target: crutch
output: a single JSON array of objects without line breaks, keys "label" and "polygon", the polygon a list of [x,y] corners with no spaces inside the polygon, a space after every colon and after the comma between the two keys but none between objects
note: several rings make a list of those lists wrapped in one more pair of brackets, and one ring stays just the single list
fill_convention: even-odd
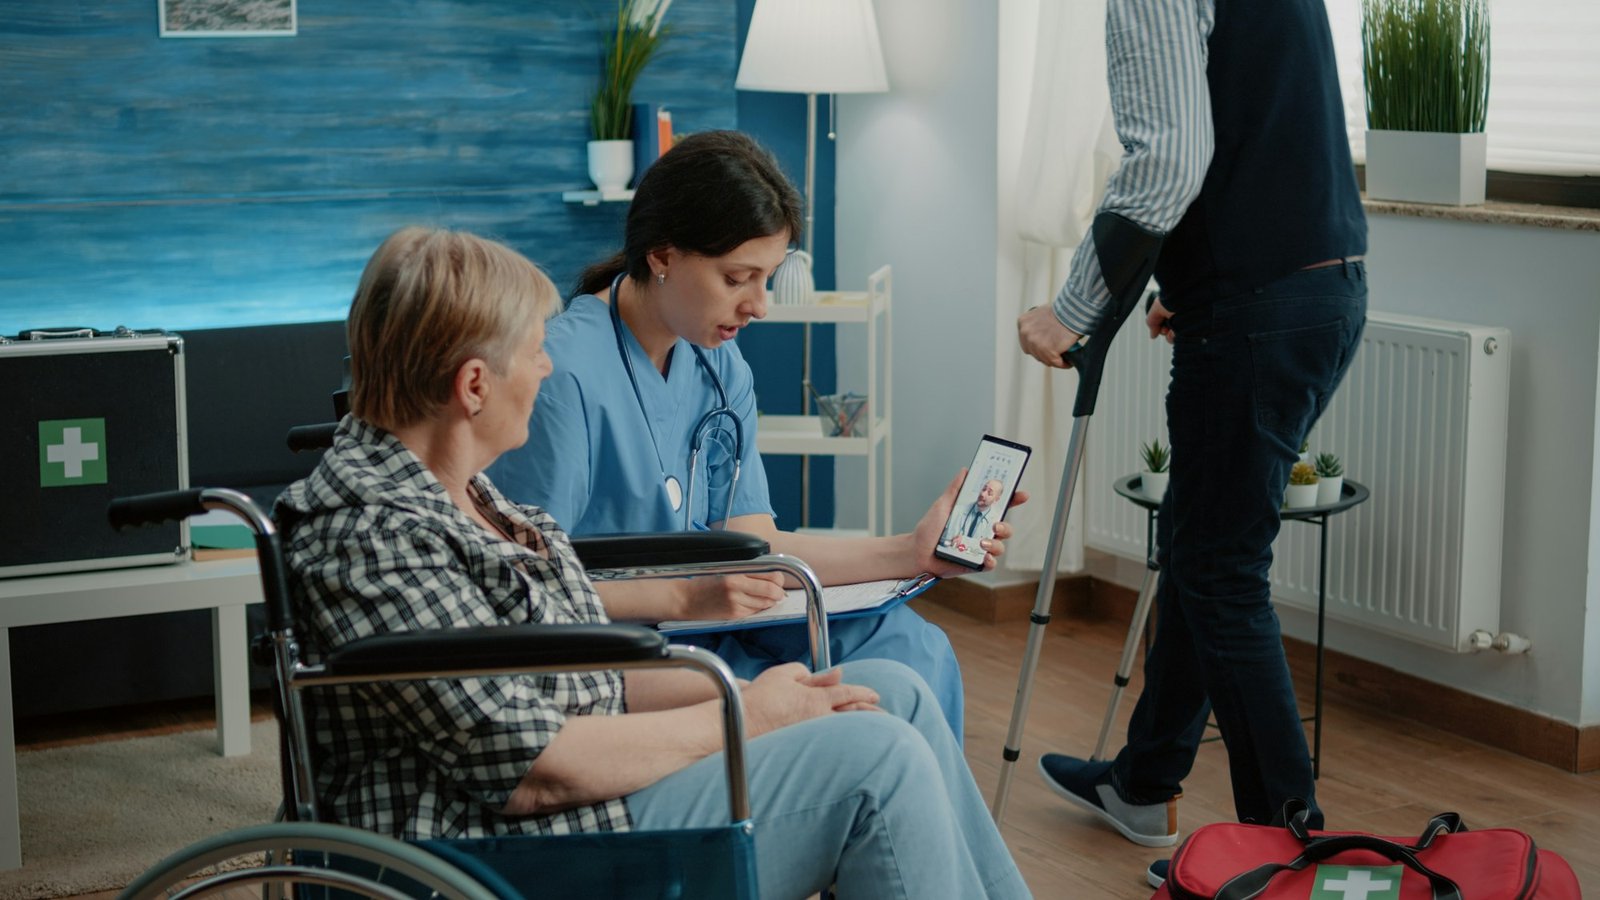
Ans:
[{"label": "crutch", "polygon": [[1153,514],[1147,517],[1146,567],[1134,613],[1132,617],[1119,664],[1113,680],[1113,689],[1091,760],[1102,760],[1123,691],[1129,683],[1138,645],[1148,619],[1159,577],[1159,566],[1155,541],[1155,518]]},{"label": "crutch", "polygon": [[1115,335],[1137,304],[1154,270],[1163,237],[1113,212],[1100,212],[1090,228],[1104,281],[1111,293],[1108,314],[1092,338],[1073,347],[1062,358],[1079,373],[1080,379],[1073,412],[1073,423],[1064,470],[1033,611],[1030,615],[1029,637],[1020,675],[992,812],[997,825],[1002,822],[1015,762],[1020,756],[1020,744],[1045,627],[1049,619],[1059,557],[1084,452],[1088,422],[1093,415],[1106,356]]}]

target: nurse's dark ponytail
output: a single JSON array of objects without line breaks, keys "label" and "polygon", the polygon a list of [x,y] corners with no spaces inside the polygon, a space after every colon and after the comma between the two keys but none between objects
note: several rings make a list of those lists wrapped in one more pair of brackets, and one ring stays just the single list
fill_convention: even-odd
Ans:
[{"label": "nurse's dark ponytail", "polygon": [[786,232],[792,242],[800,240],[803,223],[803,200],[781,171],[774,157],[749,136],[733,130],[695,133],[680,140],[645,172],[628,210],[623,251],[586,269],[578,281],[575,294],[604,294],[618,274],[625,272],[638,283],[648,282],[650,275],[648,253],[668,246],[698,256],[721,257],[751,239]]}]

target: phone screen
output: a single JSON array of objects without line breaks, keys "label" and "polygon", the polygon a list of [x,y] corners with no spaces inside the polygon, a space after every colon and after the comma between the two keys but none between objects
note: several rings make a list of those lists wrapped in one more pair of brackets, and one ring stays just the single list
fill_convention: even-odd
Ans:
[{"label": "phone screen", "polygon": [[992,536],[995,524],[1002,521],[1032,450],[1023,445],[986,434],[981,440],[965,478],[957,494],[953,510],[941,533],[934,555],[976,569],[982,569],[987,551],[981,545],[982,541]]}]

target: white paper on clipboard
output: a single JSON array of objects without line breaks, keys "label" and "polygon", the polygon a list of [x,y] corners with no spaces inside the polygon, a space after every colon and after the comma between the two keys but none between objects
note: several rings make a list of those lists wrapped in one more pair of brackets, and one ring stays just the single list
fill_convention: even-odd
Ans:
[{"label": "white paper on clipboard", "polygon": [[[868,614],[879,609],[885,611],[921,593],[939,579],[925,573],[909,579],[893,579],[832,586],[823,589],[823,601],[830,620]],[[803,622],[806,618],[805,592],[795,589],[786,592],[785,598],[764,612],[744,618],[728,620],[686,620],[661,622],[657,627],[663,633],[701,633],[791,622]]]}]

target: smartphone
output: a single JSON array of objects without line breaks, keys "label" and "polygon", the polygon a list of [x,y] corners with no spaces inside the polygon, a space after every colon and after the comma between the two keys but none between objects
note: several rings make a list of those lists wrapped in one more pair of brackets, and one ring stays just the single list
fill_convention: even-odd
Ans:
[{"label": "smartphone", "polygon": [[945,524],[934,552],[935,556],[981,571],[987,552],[981,545],[982,541],[992,536],[995,524],[1004,518],[1031,452],[1027,446],[990,435],[983,435],[958,493],[951,515]]}]

